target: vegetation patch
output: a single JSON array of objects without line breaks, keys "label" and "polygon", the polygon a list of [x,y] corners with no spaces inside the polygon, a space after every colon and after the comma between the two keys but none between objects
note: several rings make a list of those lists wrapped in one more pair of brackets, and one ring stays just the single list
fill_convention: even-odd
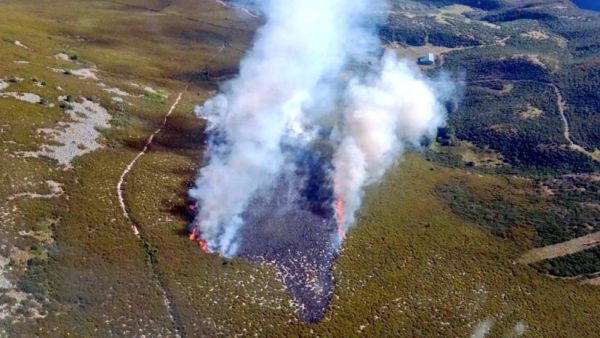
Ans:
[{"label": "vegetation patch", "polygon": [[[570,280],[548,279],[530,266],[512,263],[528,248],[561,242],[600,230],[597,202],[598,182],[592,178],[598,167],[585,156],[567,149],[551,83],[556,84],[564,96],[575,142],[592,152],[597,149],[596,92],[600,30],[590,16],[566,9],[560,13],[582,20],[557,20],[551,5],[511,0],[428,0],[398,4],[412,10],[395,12],[380,28],[380,36],[409,58],[430,51],[443,55],[443,68],[464,83],[465,92],[453,102],[448,126],[427,156],[411,153],[378,185],[369,188],[356,228],[352,229],[334,269],[337,287],[333,302],[322,322],[309,326],[298,321],[294,305],[282,287],[275,267],[205,254],[186,237],[185,195],[202,159],[204,123],[192,114],[193,107],[218,88],[217,78],[235,75],[239,59],[250,44],[260,20],[245,19],[216,1],[56,1],[10,0],[1,2],[0,91],[38,95],[34,104],[12,97],[0,97],[0,258],[0,318],[0,336],[173,336],[175,331],[156,279],[169,295],[184,336],[462,336],[468,336],[482,323],[490,323],[490,335],[501,336],[523,327],[540,336],[595,337],[600,316],[600,288],[583,287]],[[52,159],[25,157],[50,142],[36,131],[56,128],[60,122],[73,123],[66,113],[85,100],[103,106],[113,121],[99,130],[103,147],[75,158],[70,169],[62,170]],[[161,122],[174,94],[187,88],[180,105],[126,181],[125,194],[130,214],[144,231],[144,242],[137,239],[120,210],[116,194],[117,179]],[[577,258],[564,257],[541,272],[562,275],[595,274],[596,251]],[[529,105],[544,112],[540,116],[523,118],[519,113],[529,110]],[[59,182],[64,194],[53,193],[48,181]],[[516,55],[539,55],[540,63]],[[473,7],[448,7],[457,3]],[[559,60],[555,68],[549,60]]]},{"label": "vegetation patch", "polygon": [[513,227],[522,227],[534,230],[536,234],[532,243],[536,246],[543,246],[563,242],[589,233],[591,229],[600,229],[596,212],[586,209],[580,205],[562,201],[556,196],[551,200],[542,196],[534,185],[529,182],[506,178],[506,184],[492,184],[470,180],[463,180],[453,183],[447,183],[438,187],[438,194],[447,201],[452,210],[466,219],[487,229],[492,233],[503,238],[508,238]]},{"label": "vegetation patch", "polygon": [[523,119],[534,119],[539,117],[543,115],[543,111],[538,108],[528,104],[526,108],[526,110],[520,111],[519,116]]},{"label": "vegetation patch", "polygon": [[596,273],[600,272],[600,247],[596,247],[581,252],[566,256],[547,260],[536,264],[535,267],[542,273],[560,277],[569,277],[586,276],[593,278]]}]

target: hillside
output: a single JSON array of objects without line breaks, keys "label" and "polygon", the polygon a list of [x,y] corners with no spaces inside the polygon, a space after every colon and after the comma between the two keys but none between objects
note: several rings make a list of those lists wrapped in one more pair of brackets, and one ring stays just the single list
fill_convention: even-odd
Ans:
[{"label": "hillside", "polygon": [[207,254],[188,238],[187,191],[203,160],[205,122],[193,116],[193,108],[213,95],[223,81],[234,76],[263,19],[252,8],[252,1],[162,0],[77,1],[0,0],[0,292],[0,337],[135,337],[304,336],[343,337],[366,336],[465,337],[482,330],[495,337],[596,337],[600,316],[599,257],[600,207],[600,91],[600,13],[579,9],[570,1],[464,0],[393,0],[388,19],[378,26],[383,45],[415,64],[417,57],[429,52],[436,53],[437,64],[420,68],[430,76],[449,76],[460,90],[446,105],[449,122],[427,146],[413,150],[378,184],[368,189],[364,204],[334,266],[335,294],[323,320],[314,324],[303,323],[274,266]]}]

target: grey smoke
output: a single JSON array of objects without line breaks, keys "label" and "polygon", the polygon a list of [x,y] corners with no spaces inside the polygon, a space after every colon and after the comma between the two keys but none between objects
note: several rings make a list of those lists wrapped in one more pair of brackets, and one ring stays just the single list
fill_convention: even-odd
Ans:
[{"label": "grey smoke", "polygon": [[207,242],[211,251],[218,251],[227,256],[234,255],[237,249],[237,233],[244,223],[241,215],[258,189],[272,183],[282,172],[293,169],[287,162],[282,144],[301,146],[312,142],[325,122],[335,121],[331,141],[336,146],[333,162],[336,194],[345,202],[344,228],[354,224],[354,216],[360,205],[365,186],[377,181],[402,153],[408,144],[415,144],[425,136],[432,136],[437,128],[444,123],[445,114],[439,102],[438,87],[447,88],[439,82],[434,84],[388,50],[369,71],[351,72],[349,64],[363,64],[382,54],[374,23],[386,9],[385,1],[361,0],[260,0],[255,4],[265,17],[267,23],[258,31],[254,46],[240,64],[240,75],[223,85],[219,94],[195,109],[197,115],[208,120],[209,132],[219,133],[219,141],[209,144],[207,165],[202,169],[190,196],[196,199],[201,207],[194,224]]}]

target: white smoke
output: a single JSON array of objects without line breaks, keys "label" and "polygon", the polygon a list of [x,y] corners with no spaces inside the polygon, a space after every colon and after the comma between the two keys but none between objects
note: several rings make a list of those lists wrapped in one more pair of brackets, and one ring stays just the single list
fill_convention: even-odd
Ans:
[{"label": "white smoke", "polygon": [[281,143],[303,144],[309,141],[324,117],[337,118],[342,111],[340,127],[335,142],[338,146],[334,158],[336,192],[345,202],[345,227],[351,225],[365,186],[377,180],[401,153],[405,143],[416,143],[424,136],[430,135],[442,124],[444,115],[432,88],[423,77],[389,53],[385,54],[378,74],[359,77],[355,75],[344,85],[342,73],[347,70],[349,62],[362,62],[379,53],[379,42],[373,28],[375,13],[383,8],[384,2],[369,0],[261,0],[256,3],[266,17],[266,24],[258,31],[254,46],[241,63],[239,76],[223,85],[221,93],[196,109],[197,116],[208,119],[209,131],[221,134],[223,140],[209,145],[209,163],[204,167],[190,195],[202,206],[194,223],[208,244],[210,250],[233,256],[237,248],[236,235],[243,223],[241,215],[258,189],[268,185],[287,167]]},{"label": "white smoke", "polygon": [[524,322],[521,321],[516,324],[515,325],[512,329],[504,335],[504,337],[509,338],[513,338],[522,337],[526,333],[528,329],[528,325]]},{"label": "white smoke", "polygon": [[334,158],[336,195],[341,197],[344,202],[344,228],[354,223],[354,215],[360,206],[364,187],[380,179],[386,171],[404,150],[405,143],[417,145],[425,136],[434,136],[437,128],[443,124],[445,115],[432,88],[422,76],[411,69],[405,62],[399,61],[393,53],[388,51],[383,57],[380,73],[364,80],[352,80],[348,87],[347,99],[348,104],[344,112],[344,121],[343,138]]},{"label": "white smoke", "polygon": [[474,329],[471,335],[471,338],[485,338],[490,332],[495,324],[495,321],[491,319],[488,319],[478,323]]}]

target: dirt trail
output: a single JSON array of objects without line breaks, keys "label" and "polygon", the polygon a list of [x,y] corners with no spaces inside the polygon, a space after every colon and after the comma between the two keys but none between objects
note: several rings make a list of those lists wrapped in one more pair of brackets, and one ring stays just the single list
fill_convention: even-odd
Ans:
[{"label": "dirt trail", "polygon": [[497,82],[527,83],[536,83],[552,87],[555,93],[557,102],[557,106],[563,125],[563,135],[567,142],[570,149],[574,151],[577,151],[591,158],[596,161],[600,161],[600,155],[588,151],[583,147],[574,142],[571,137],[569,121],[566,116],[565,111],[567,105],[559,88],[554,83],[532,80],[516,80],[494,79],[481,79],[483,80],[466,81],[462,81],[463,83],[470,84],[482,83]]},{"label": "dirt trail", "polygon": [[222,0],[214,0],[218,3],[223,6],[228,8],[240,10],[250,16],[254,18],[258,18],[260,16],[255,13],[254,13],[250,10],[242,6],[237,5],[233,5],[226,2]]},{"label": "dirt trail", "polygon": [[565,110],[566,104],[558,87],[554,85],[551,85],[553,88],[555,92],[557,98],[558,108],[562,120],[564,125],[564,130],[563,134],[565,138],[569,144],[570,147],[574,147],[576,146],[574,142],[572,140],[570,134],[570,129],[568,121],[565,114]]},{"label": "dirt trail", "polygon": [[[154,139],[162,130],[166,126],[168,119],[179,103],[184,92],[180,92],[177,98],[164,117],[161,125],[148,139],[144,147],[128,165],[122,173],[117,184],[117,193],[120,206],[124,216],[130,223],[134,234],[143,244],[147,243],[143,233],[140,230],[136,223],[129,216],[123,195],[123,186],[126,177],[133,168],[136,163],[148,150]],[[153,278],[157,283],[161,293],[168,314],[175,330],[175,336],[179,338],[182,337],[183,327],[178,321],[171,298],[151,257],[149,257],[149,264],[153,274]]]},{"label": "dirt trail", "polygon": [[[544,260],[563,256],[576,253],[587,249],[595,247],[600,245],[600,231],[591,234],[560,243],[530,250],[523,255],[518,261],[522,263],[529,264]],[[576,151],[580,152],[590,157],[595,160],[600,160],[597,155],[588,151],[573,141],[571,137],[569,123],[565,113],[566,103],[560,90],[555,84],[547,82],[532,80],[515,80],[493,79],[481,79],[483,80],[464,81],[465,84],[470,84],[496,82],[529,83],[536,83],[552,87],[556,95],[557,107],[562,120],[564,129],[563,134],[567,142],[570,149]]]},{"label": "dirt trail", "polygon": [[[147,151],[157,134],[159,134],[165,126],[168,119],[178,104],[182,96],[183,92],[179,93],[177,98],[165,116],[161,125],[149,138],[146,143],[144,147],[129,164],[122,173],[119,179],[117,186],[117,191],[119,203],[124,216],[126,218],[131,221],[129,214],[128,214],[123,195],[123,185],[126,177],[132,169],[136,163]],[[135,235],[139,237],[139,230],[134,223],[132,225],[132,229]]]},{"label": "dirt trail", "polygon": [[539,248],[535,248],[528,251],[517,260],[521,263],[528,264],[559,257],[576,253],[584,250],[593,248],[600,245],[600,231],[573,239],[568,241],[547,246]]},{"label": "dirt trail", "polygon": [[596,278],[589,279],[582,282],[580,283],[582,284],[596,286],[600,286],[600,277],[594,277]]},{"label": "dirt trail", "polygon": [[574,143],[571,137],[569,123],[565,113],[566,104],[560,91],[558,87],[554,84],[550,84],[553,88],[557,97],[558,109],[562,119],[564,127],[564,134],[563,132],[565,138],[569,144],[569,148],[576,151],[580,152],[588,156],[597,161],[599,161],[600,159],[597,154],[588,151],[583,147]]}]

